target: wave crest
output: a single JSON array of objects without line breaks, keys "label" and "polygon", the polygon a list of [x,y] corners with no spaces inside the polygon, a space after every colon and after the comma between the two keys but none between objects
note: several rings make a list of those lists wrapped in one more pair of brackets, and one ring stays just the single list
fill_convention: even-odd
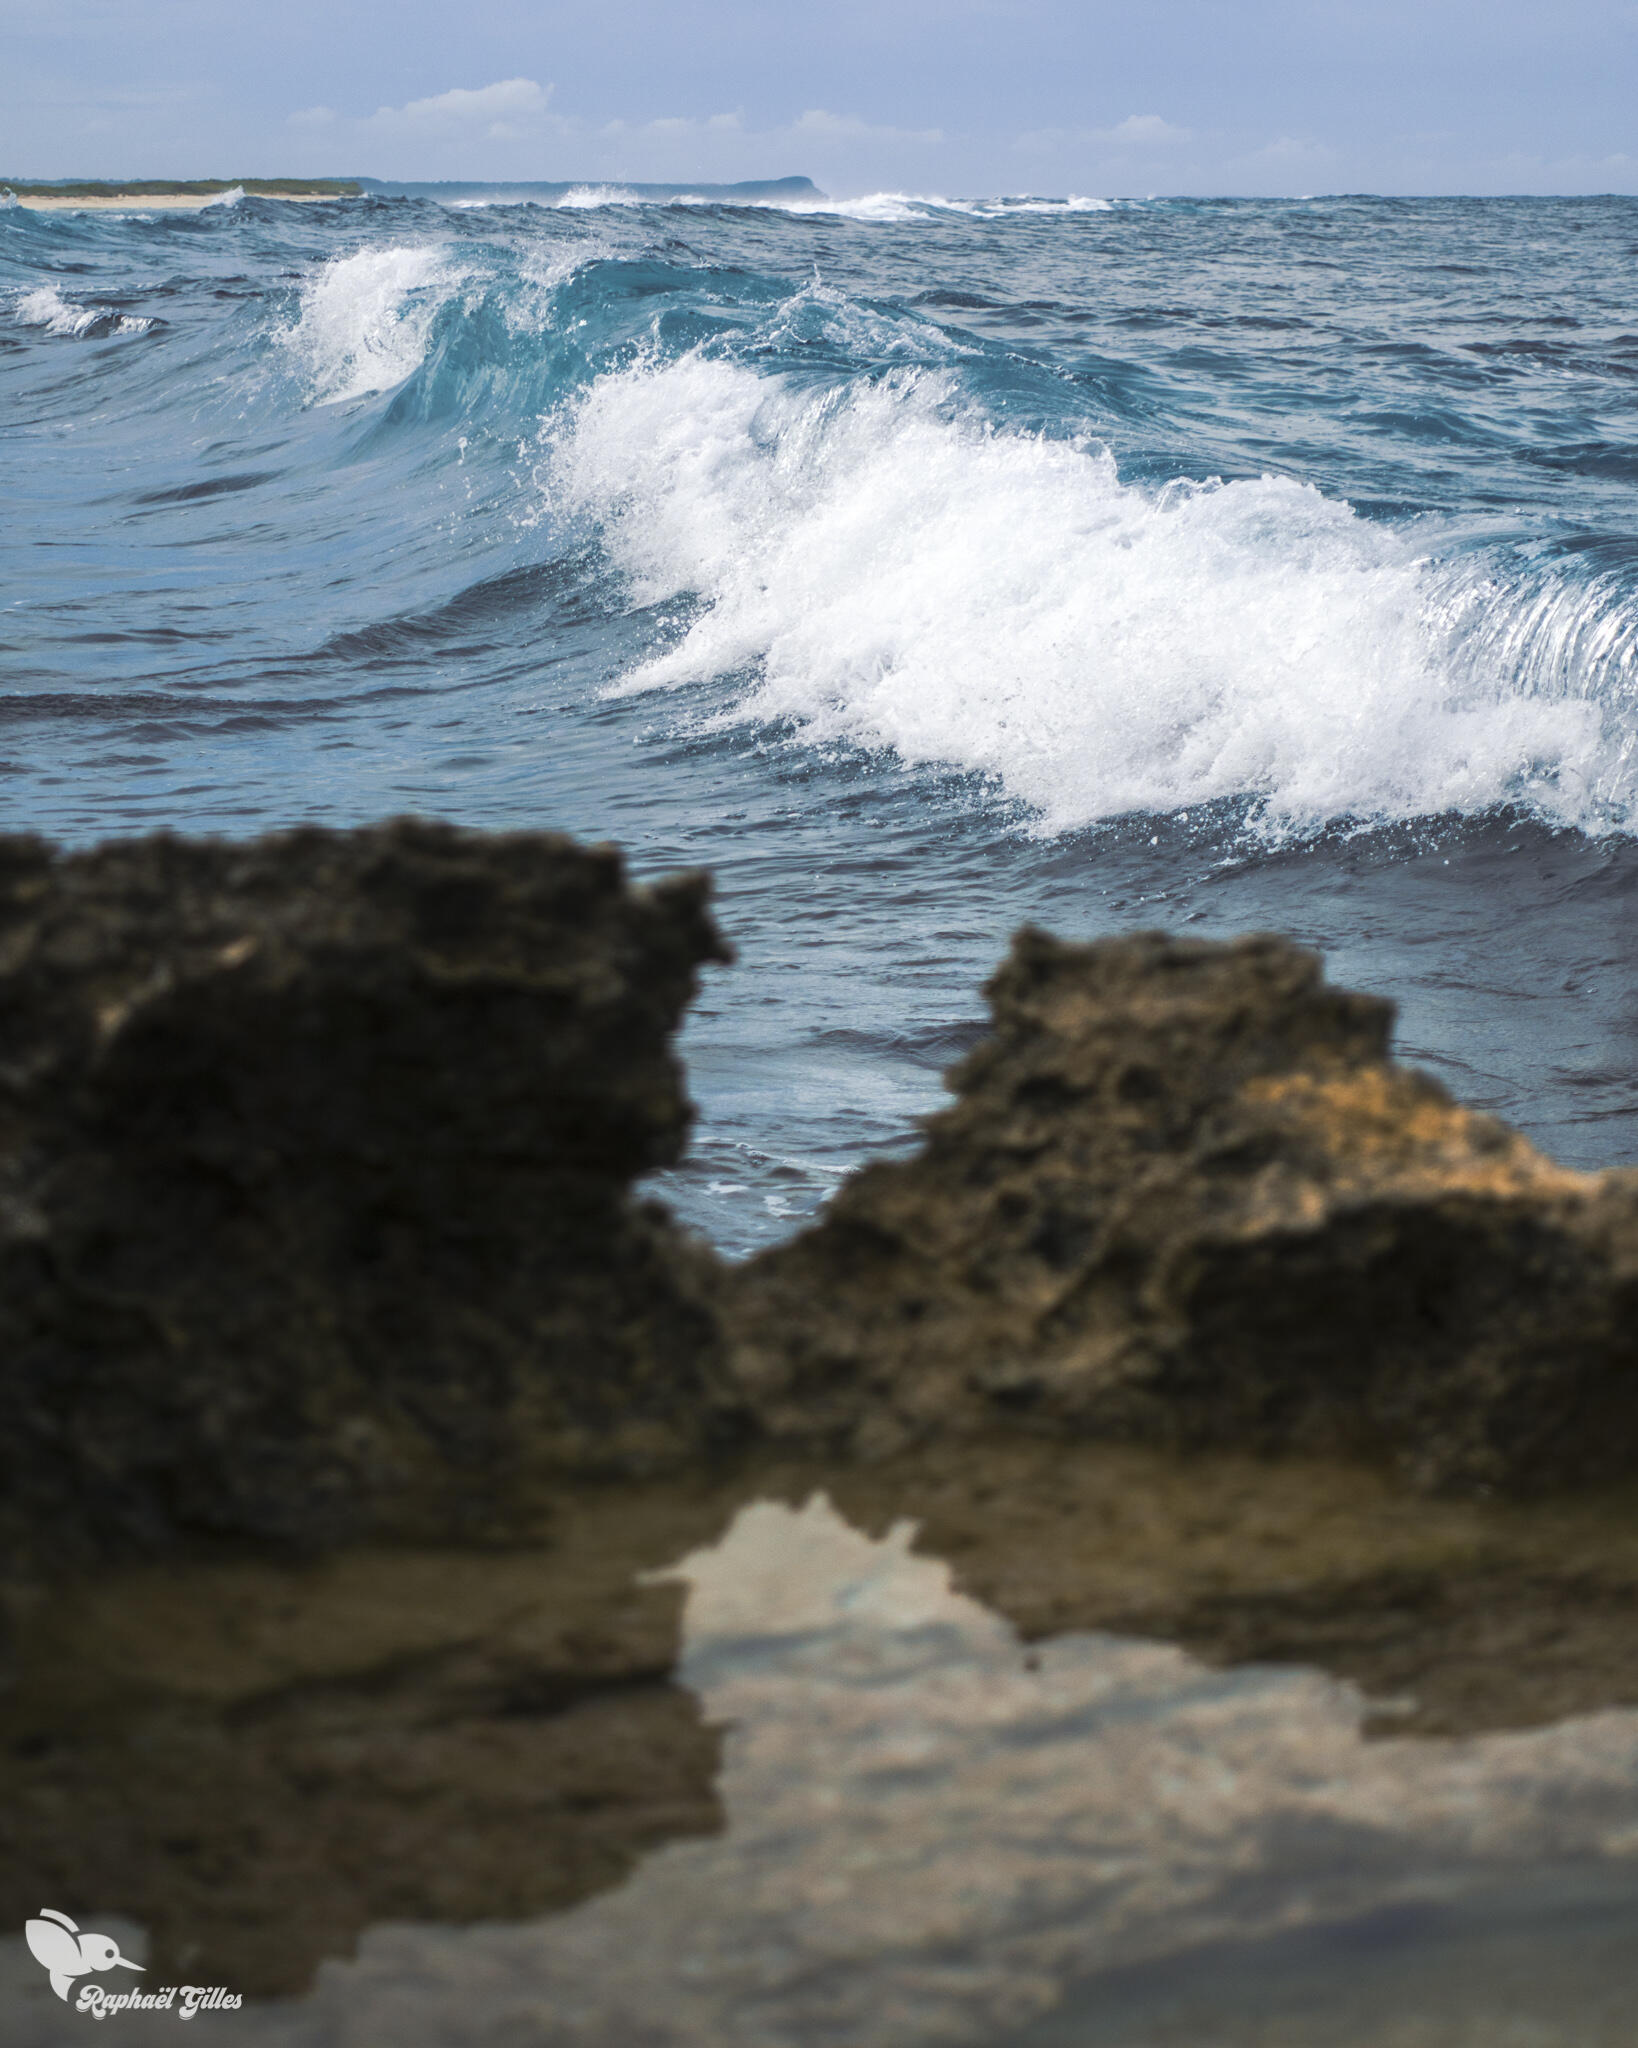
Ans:
[{"label": "wave crest", "polygon": [[139,334],[147,332],[154,324],[151,318],[122,314],[108,307],[84,307],[66,299],[49,284],[21,294],[15,302],[13,318],[21,325],[42,328],[47,334],[77,339],[98,338],[116,334]]},{"label": "wave crest", "polygon": [[800,215],[827,215],[887,225],[909,224],[937,218],[941,214],[991,220],[1019,215],[1103,212],[1115,210],[1116,202],[1105,198],[1072,195],[1066,198],[1002,197],[987,199],[960,199],[938,195],[883,191],[850,199],[807,199],[760,202],[775,210]]},{"label": "wave crest", "polygon": [[442,248],[422,244],[365,248],[330,260],[304,288],[297,320],[282,338],[308,379],[313,402],[327,406],[396,387],[414,373],[423,360],[432,323],[442,299],[459,283]]},{"label": "wave crest", "polygon": [[1591,623],[1586,588],[1552,570],[1526,588],[1480,556],[1435,563],[1423,535],[1373,524],[1310,486],[1284,478],[1136,487],[1103,448],[998,431],[961,398],[950,373],[920,367],[821,393],[698,352],[604,374],[587,390],[559,438],[552,474],[562,505],[598,523],[610,554],[648,603],[694,595],[701,607],[680,640],[613,686],[622,693],[730,680],[729,719],[788,722],[810,743],[844,743],[980,773],[1056,832],[1131,812],[1167,812],[1249,796],[1267,832],[1310,829],[1336,819],[1402,819],[1525,801],[1555,819],[1598,828],[1638,817],[1633,747],[1618,736],[1633,711],[1632,603],[1612,598]]}]

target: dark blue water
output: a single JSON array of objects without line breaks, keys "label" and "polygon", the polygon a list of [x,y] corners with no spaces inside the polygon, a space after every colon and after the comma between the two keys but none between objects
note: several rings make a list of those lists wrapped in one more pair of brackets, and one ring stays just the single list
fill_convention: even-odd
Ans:
[{"label": "dark blue water", "polygon": [[1286,929],[1328,950],[1334,977],[1399,999],[1404,1050],[1577,1165],[1638,1158],[1638,200],[1321,201],[947,206],[886,197],[835,210],[597,204],[254,201],[156,216],[1,211],[0,798],[5,822],[77,842],[164,825],[228,834],[413,811],[618,840],[640,873],[708,864],[740,962],[712,975],[684,1043],[701,1115],[693,1156],[667,1192],[730,1249],[785,1231],[865,1155],[902,1145],[982,1013],[977,985],[1025,918],[1077,935],[1138,926]]}]

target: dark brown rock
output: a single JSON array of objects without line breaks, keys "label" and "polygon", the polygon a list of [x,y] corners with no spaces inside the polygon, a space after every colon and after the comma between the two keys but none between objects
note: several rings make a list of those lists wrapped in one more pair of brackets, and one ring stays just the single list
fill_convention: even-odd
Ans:
[{"label": "dark brown rock", "polygon": [[0,1694],[0,1909],[20,1924],[43,1897],[112,1903],[149,1930],[149,1977],[226,1983],[252,1997],[302,1992],[320,1958],[351,1955],[360,1928],[387,1918],[453,1922],[541,1916],[622,1881],[644,1851],[664,1840],[717,1831],[720,1733],[702,1723],[697,1700],[673,1681],[680,1589],[638,1584],[638,1574],[718,1535],[731,1509],[684,1473],[648,1481],[561,1486],[546,1540],[520,1551],[355,1547],[323,1559],[185,1557],[99,1572],[19,1601],[20,1682]]},{"label": "dark brown rock", "polygon": [[[1543,1724],[1615,1705],[1638,1706],[1638,1521],[1630,1488],[1586,1489],[1544,1500],[1437,1498],[1409,1492],[1388,1471],[1351,1460],[1260,1457],[1228,1448],[1181,1455],[1146,1446],[1067,1441],[1010,1430],[969,1437],[945,1435],[893,1457],[815,1471],[846,1518],[877,1534],[905,1515],[918,1523],[917,1551],[950,1561],[961,1589],[1002,1612],[1030,1639],[1084,1629],[1177,1642],[1207,1662],[1313,1664],[1356,1682],[1378,1705],[1372,1733],[1453,1734]],[[786,1498],[800,1500],[803,1481],[785,1482]]]},{"label": "dark brown rock", "polygon": [[1436,1083],[1389,1060],[1390,1005],[1325,987],[1318,957],[1274,937],[1217,945],[1151,935],[1072,946],[1026,930],[989,986],[996,1031],[951,1076],[958,1102],[929,1121],[926,1146],[913,1160],[870,1166],[843,1189],[821,1225],[746,1267],[736,1296],[736,1372],[770,1427],[864,1449],[1008,1417],[1029,1428],[1185,1445],[1212,1442],[1388,1457],[1421,1486],[1540,1488],[1632,1472],[1638,1441],[1638,1175],[1563,1172],[1496,1120],[1461,1109]]},{"label": "dark brown rock", "polygon": [[717,1364],[711,1257],[628,1192],[634,1177],[677,1158],[691,1117],[668,1041],[704,960],[726,958],[697,875],[644,890],[626,886],[617,853],[545,834],[487,835],[406,821],[349,834],[308,828],[241,845],[158,837],[66,856],[31,838],[0,839],[0,1523],[8,1550],[58,1562],[205,1533],[321,1544],[370,1532],[496,1534],[533,1511],[542,1477],[561,1470],[630,1470],[695,1452],[735,1423]]},{"label": "dark brown rock", "polygon": [[65,857],[36,840],[0,838],[0,1539],[12,1560],[53,1568],[207,1536],[325,1546],[372,1536],[496,1541],[532,1528],[564,1474],[645,1472],[756,1434],[867,1455],[933,1434],[996,1429],[1358,1455],[1391,1462],[1420,1486],[1529,1490],[1628,1474],[1638,1447],[1638,1175],[1572,1175],[1388,1057],[1389,1006],[1324,986],[1318,958],[1275,938],[1214,945],[1147,936],[1075,947],[1026,931],[990,986],[996,1031],[964,1064],[919,1156],[857,1175],[816,1229],[734,1270],[629,1193],[634,1178],[679,1156],[690,1116],[669,1042],[702,960],[725,957],[698,877],[632,890],[613,850],[404,822],[354,833],[301,830],[238,846],[161,837]]},{"label": "dark brown rock", "polygon": [[0,1882],[14,1926],[44,1899],[118,1905],[152,1930],[151,1968],[286,1994],[375,1920],[534,1917],[619,1882],[650,1845],[717,1828],[718,1734],[671,1681],[678,1595],[639,1576],[718,1536],[742,1501],[827,1490],[865,1528],[916,1516],[927,1549],[1030,1637],[1083,1627],[1175,1639],[1208,1658],[1314,1661],[1365,1686],[1393,1731],[1511,1727],[1638,1700],[1638,1549],[1629,1491],[1534,1502],[1419,1499],[1396,1485],[1523,1492],[1631,1475],[1637,1442],[1638,1175],[1575,1176],[1388,1057],[1389,1006],[1325,987],[1317,958],[1274,938],[1215,947],[1150,937],[1075,947],[1025,932],[990,987],[996,1021],[915,1160],[870,1169],[797,1241],[730,1271],[629,1192],[633,1178],[679,1156],[690,1115],[668,1042],[703,960],[723,957],[698,878],[631,890],[612,851],[404,823],[357,833],[293,832],[239,847],[156,839],[65,858],[36,841],[0,838],[0,1538],[34,1579],[0,1586],[15,1635],[15,1682],[0,1695]]}]

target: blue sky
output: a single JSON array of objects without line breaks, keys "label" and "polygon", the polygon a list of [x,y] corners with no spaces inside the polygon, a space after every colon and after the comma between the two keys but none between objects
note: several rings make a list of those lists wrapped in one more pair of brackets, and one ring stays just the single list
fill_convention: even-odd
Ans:
[{"label": "blue sky", "polygon": [[831,0],[824,6],[532,0],[272,0],[0,0],[0,173],[19,177],[358,173],[390,177],[724,180],[805,172],[838,196],[883,189],[943,193],[1638,192],[1638,0],[1037,0]]}]

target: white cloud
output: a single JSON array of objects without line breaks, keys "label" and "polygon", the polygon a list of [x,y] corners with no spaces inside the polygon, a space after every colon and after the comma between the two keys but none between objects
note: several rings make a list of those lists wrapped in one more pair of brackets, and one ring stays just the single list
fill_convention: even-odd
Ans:
[{"label": "white cloud", "polygon": [[286,129],[305,136],[313,160],[338,161],[344,150],[362,172],[390,177],[575,178],[590,182],[727,182],[746,177],[810,171],[822,185],[845,180],[847,188],[872,189],[872,181],[922,175],[912,165],[912,153],[943,147],[943,130],[902,128],[816,106],[777,126],[748,120],[742,107],[708,114],[594,121],[558,109],[551,86],[515,77],[476,88],[459,87],[353,118],[319,106],[286,116]]},{"label": "white cloud", "polygon": [[1014,147],[1026,153],[1040,155],[1094,149],[1103,152],[1176,146],[1193,140],[1192,131],[1153,113],[1130,115],[1111,127],[1051,128],[1032,131],[1019,136]]},{"label": "white cloud", "polygon": [[600,139],[617,142],[697,143],[702,141],[738,136],[746,132],[740,113],[727,113],[701,118],[683,116],[655,117],[643,122],[634,122],[619,118],[602,123],[595,130],[578,123],[564,122],[565,133],[593,135]]},{"label": "white cloud", "polygon": [[1130,115],[1111,129],[1094,132],[1103,140],[1118,145],[1132,145],[1146,147],[1177,144],[1190,140],[1190,131],[1166,120],[1156,113]]},{"label": "white cloud", "polygon": [[516,139],[538,125],[547,108],[554,88],[520,76],[475,89],[455,88],[396,107],[380,106],[367,125],[377,133],[398,135],[447,136],[479,132],[494,139]]},{"label": "white cloud", "polygon": [[866,140],[876,142],[935,144],[943,141],[943,131],[939,129],[911,130],[892,126],[871,124],[854,115],[839,115],[823,109],[809,109],[800,116],[788,131],[795,139],[809,138],[829,142]]}]

